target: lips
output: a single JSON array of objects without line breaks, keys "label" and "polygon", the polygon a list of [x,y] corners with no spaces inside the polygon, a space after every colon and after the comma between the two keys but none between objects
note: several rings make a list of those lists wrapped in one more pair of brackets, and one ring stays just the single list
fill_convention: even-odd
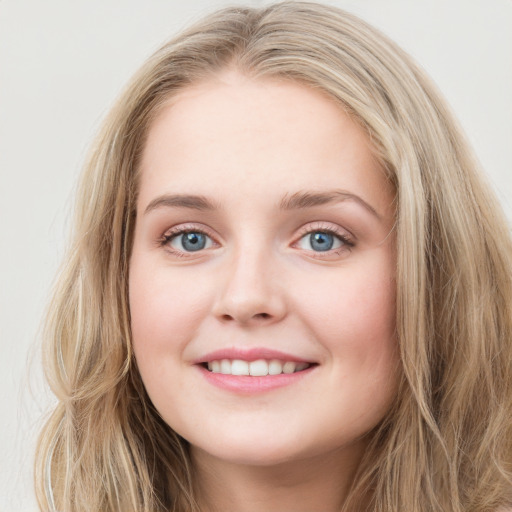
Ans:
[{"label": "lips", "polygon": [[230,348],[215,351],[208,354],[194,362],[204,376],[210,383],[222,388],[233,391],[247,393],[266,391],[275,388],[285,386],[297,381],[316,367],[317,363],[313,361],[309,361],[291,354],[264,348],[242,349]]}]

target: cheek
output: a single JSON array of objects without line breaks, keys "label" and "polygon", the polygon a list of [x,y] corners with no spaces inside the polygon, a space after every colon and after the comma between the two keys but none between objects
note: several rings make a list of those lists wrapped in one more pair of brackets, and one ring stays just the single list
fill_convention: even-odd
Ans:
[{"label": "cheek", "polygon": [[321,280],[316,280],[314,288],[305,283],[309,290],[307,294],[304,290],[300,295],[304,297],[302,307],[310,312],[308,316],[315,325],[317,329],[321,329],[327,337],[337,339],[341,342],[357,337],[360,342],[387,339],[394,335],[396,318],[396,299],[395,284],[386,267],[381,268],[377,265],[373,267],[351,268],[339,273],[326,276]]},{"label": "cheek", "polygon": [[193,338],[203,316],[210,307],[210,296],[208,284],[202,280],[200,287],[187,272],[155,271],[149,271],[150,264],[146,265],[135,258],[131,262],[129,286],[129,295],[132,335],[135,353],[139,361],[153,357],[164,356],[170,347],[174,350],[183,350],[187,343]]},{"label": "cheek", "polygon": [[300,294],[305,298],[302,303],[303,317],[307,318],[308,328],[312,334],[327,350],[332,362],[333,378],[338,385],[349,386],[358,394],[365,389],[376,396],[381,392],[387,395],[396,378],[399,361],[396,333],[396,291],[392,262],[386,258],[376,258],[369,264],[348,266],[341,272],[327,276],[315,282],[315,286],[307,295],[304,291]]}]

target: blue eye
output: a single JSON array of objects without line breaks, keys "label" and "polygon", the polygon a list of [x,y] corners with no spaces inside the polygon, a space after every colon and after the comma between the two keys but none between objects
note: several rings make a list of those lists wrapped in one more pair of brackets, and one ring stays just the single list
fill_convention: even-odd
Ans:
[{"label": "blue eye", "polygon": [[339,248],[345,245],[350,245],[341,236],[325,231],[314,231],[305,235],[299,240],[298,244],[301,249],[310,250],[316,252],[324,252]]},{"label": "blue eye", "polygon": [[212,243],[211,239],[206,234],[196,231],[182,232],[169,238],[170,246],[174,249],[184,252],[192,252],[199,251],[203,249],[211,247]]},{"label": "blue eye", "polygon": [[327,233],[317,232],[309,235],[309,242],[314,251],[326,251],[332,249],[334,242],[334,235]]}]

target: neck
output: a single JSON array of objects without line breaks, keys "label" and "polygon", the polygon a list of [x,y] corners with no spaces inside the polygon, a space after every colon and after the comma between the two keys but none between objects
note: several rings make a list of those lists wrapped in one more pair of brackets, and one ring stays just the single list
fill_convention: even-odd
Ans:
[{"label": "neck", "polygon": [[315,509],[324,512],[339,512],[342,508],[362,455],[362,445],[354,445],[347,454],[347,447],[342,453],[335,452],[297,461],[285,462],[269,466],[241,464],[219,459],[197,448],[192,451],[193,459],[196,470],[196,482],[201,512],[227,512],[231,511],[244,512],[281,512],[286,509],[296,512],[310,512]]}]

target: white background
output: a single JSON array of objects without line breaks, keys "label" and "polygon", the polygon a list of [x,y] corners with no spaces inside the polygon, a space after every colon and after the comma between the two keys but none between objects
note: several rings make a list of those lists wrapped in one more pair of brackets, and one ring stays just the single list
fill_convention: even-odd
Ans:
[{"label": "white background", "polygon": [[[52,401],[42,382],[38,351],[38,328],[52,281],[62,255],[75,182],[88,144],[100,121],[125,82],[147,56],[171,35],[216,7],[228,5],[225,1],[187,0],[0,0],[0,409],[0,512],[36,511],[31,477],[34,442],[42,415]],[[512,0],[340,0],[328,2],[352,11],[379,27],[411,53],[433,77],[453,107],[488,174],[510,219],[512,212]],[[241,1],[244,5],[264,5],[264,1]]]}]

